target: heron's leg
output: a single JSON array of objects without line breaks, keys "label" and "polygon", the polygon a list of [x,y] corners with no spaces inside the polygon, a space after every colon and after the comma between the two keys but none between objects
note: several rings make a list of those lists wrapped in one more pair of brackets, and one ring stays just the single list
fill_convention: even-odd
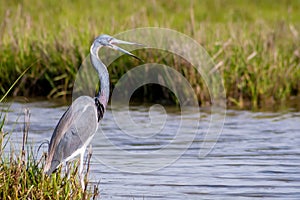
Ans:
[{"label": "heron's leg", "polygon": [[79,174],[80,180],[83,191],[85,187],[84,182],[83,167],[84,152],[84,150],[81,154],[80,152],[80,159]]},{"label": "heron's leg", "polygon": [[68,160],[65,164],[65,172],[67,176],[67,179],[70,179],[70,163]]}]

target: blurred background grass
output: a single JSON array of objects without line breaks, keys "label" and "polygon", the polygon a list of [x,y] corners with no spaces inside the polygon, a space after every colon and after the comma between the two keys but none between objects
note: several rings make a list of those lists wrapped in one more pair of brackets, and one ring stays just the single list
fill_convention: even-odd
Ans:
[{"label": "blurred background grass", "polygon": [[[57,98],[62,97],[66,100],[71,95],[72,87],[76,72],[82,61],[88,55],[90,45],[94,37],[102,33],[113,35],[126,30],[141,27],[153,26],[170,28],[186,34],[199,42],[210,54],[223,77],[229,106],[248,107],[263,107],[277,105],[285,105],[292,101],[299,102],[300,81],[300,23],[300,0],[283,0],[274,2],[270,0],[236,1],[219,0],[207,1],[115,1],[89,1],[85,2],[76,0],[60,1],[56,0],[50,1],[25,0],[21,1],[13,0],[11,1],[0,1],[0,75],[1,81],[0,90],[3,95],[14,81],[28,66],[32,66],[29,72],[24,75],[18,85],[10,95],[15,96],[46,96],[50,98]],[[196,91],[200,104],[204,105],[209,104],[209,94],[200,78],[191,67],[188,72],[183,72]],[[113,87],[117,80],[126,72],[120,67],[116,69],[109,68]],[[117,61],[116,65],[131,65],[130,60],[125,58]],[[148,52],[136,52],[141,57],[145,59]],[[180,61],[175,68],[179,70],[184,67]],[[147,89],[149,93],[157,92],[158,88]],[[158,57],[154,55],[150,61],[154,62]],[[154,96],[142,92],[143,95]],[[173,96],[165,95],[167,99]]]}]

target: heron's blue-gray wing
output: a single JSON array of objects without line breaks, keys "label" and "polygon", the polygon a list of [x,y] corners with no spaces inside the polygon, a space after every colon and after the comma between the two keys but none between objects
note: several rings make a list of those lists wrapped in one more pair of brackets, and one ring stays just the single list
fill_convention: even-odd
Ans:
[{"label": "heron's blue-gray wing", "polygon": [[72,155],[77,150],[83,147],[94,134],[98,128],[97,109],[95,105],[95,101],[90,97],[84,96],[76,99],[73,103],[68,109],[62,117],[54,131],[53,135],[51,139],[50,144],[48,155],[46,162],[45,169],[46,173],[50,174],[56,169],[58,165]]}]

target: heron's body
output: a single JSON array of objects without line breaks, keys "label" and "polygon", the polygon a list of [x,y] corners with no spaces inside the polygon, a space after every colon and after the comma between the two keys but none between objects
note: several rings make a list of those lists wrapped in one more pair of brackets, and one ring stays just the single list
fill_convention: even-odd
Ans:
[{"label": "heron's body", "polygon": [[95,104],[95,100],[90,97],[86,96],[81,96],[75,100],[72,104],[64,114],[58,123],[55,129],[49,145],[49,150],[45,168],[46,173],[50,174],[62,163],[68,162],[80,154],[82,157],[84,153],[87,146],[91,140],[95,133],[98,127],[97,108]]},{"label": "heron's body", "polygon": [[132,56],[138,59],[138,58],[129,52],[115,45],[116,44],[127,44],[136,45],[136,43],[127,42],[119,40],[107,35],[99,35],[94,41],[90,49],[90,56],[91,62],[97,73],[100,80],[100,84],[101,88],[95,98],[93,98],[86,96],[82,96],[76,99],[60,119],[54,131],[49,145],[48,154],[44,168],[44,172],[49,175],[59,166],[63,163],[67,162],[80,154],[80,166],[79,171],[81,178],[82,187],[84,187],[82,172],[83,168],[83,157],[87,146],[90,142],[97,130],[100,119],[102,119],[108,102],[109,94],[109,74],[106,67],[99,58],[98,53],[100,48],[104,46],[117,50]]}]

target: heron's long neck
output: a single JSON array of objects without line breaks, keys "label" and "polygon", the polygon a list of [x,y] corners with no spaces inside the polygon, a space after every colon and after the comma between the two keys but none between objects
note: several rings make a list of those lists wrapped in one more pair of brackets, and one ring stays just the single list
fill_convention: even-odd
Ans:
[{"label": "heron's long neck", "polygon": [[90,50],[91,55],[90,53],[91,62],[93,66],[96,70],[98,74],[100,81],[100,89],[96,97],[100,99],[99,100],[104,107],[106,107],[108,102],[109,96],[109,75],[108,71],[106,67],[99,58],[98,55],[99,46],[98,49],[94,49],[94,46],[92,46]]}]

